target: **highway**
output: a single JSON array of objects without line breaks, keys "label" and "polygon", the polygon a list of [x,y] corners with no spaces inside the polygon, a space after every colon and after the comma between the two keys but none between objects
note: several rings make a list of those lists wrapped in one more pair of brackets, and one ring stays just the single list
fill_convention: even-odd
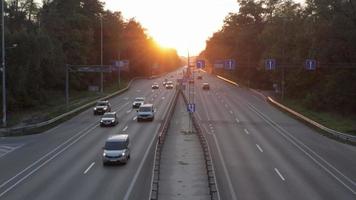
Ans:
[{"label": "highway", "polygon": [[[203,73],[203,80],[195,80],[195,91],[196,115],[203,128],[207,138],[215,167],[219,192],[222,199],[230,200],[239,199],[271,199],[275,200],[296,199],[328,200],[337,199],[349,200],[356,199],[356,150],[355,146],[346,145],[322,136],[312,129],[275,108],[266,102],[260,95],[245,88],[232,85],[214,76]],[[208,91],[202,91],[202,82],[208,82],[212,88]]]},{"label": "highway", "polygon": [[[151,183],[154,148],[156,141],[156,136],[169,102],[173,99],[174,90],[163,89],[162,82],[164,78],[172,78],[177,72],[173,72],[164,77],[153,79],[143,79],[134,81],[129,91],[110,99],[112,110],[117,112],[119,117],[119,124],[114,127],[103,128],[99,126],[100,116],[94,116],[92,108],[85,111],[65,122],[41,134],[26,136],[0,139],[0,199],[17,200],[25,200],[86,199],[148,199]],[[120,133],[129,133],[131,144],[131,158],[126,165],[104,167],[101,162],[102,150],[105,141],[108,136]],[[153,103],[156,109],[155,120],[151,122],[136,122],[136,112],[132,108],[133,99],[139,96],[145,97],[147,103]],[[161,85],[159,90],[151,90],[152,82],[157,82]]]}]

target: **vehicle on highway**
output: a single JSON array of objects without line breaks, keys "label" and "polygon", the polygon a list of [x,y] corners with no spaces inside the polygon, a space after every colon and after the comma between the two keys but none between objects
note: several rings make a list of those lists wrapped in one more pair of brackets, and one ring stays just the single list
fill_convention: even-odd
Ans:
[{"label": "vehicle on highway", "polygon": [[164,78],[163,85],[164,86],[166,86],[167,81],[169,80],[165,79]]},{"label": "vehicle on highway", "polygon": [[126,164],[127,162],[130,158],[130,151],[129,147],[130,145],[129,140],[129,136],[126,134],[120,134],[118,135],[112,136],[107,139],[103,148],[103,152],[102,159],[103,165],[105,165],[109,163],[121,163]]},{"label": "vehicle on highway", "polygon": [[105,113],[106,112],[110,112],[111,110],[111,103],[110,105],[109,101],[99,101],[95,104],[97,105],[93,108],[93,111],[94,115],[98,115],[99,113],[101,115]]},{"label": "vehicle on highway", "polygon": [[203,83],[202,89],[205,90],[209,90],[210,88],[209,83]]},{"label": "vehicle on highway", "polygon": [[159,89],[159,84],[157,83],[153,83],[152,88],[153,89]]},{"label": "vehicle on highway", "polygon": [[108,126],[114,126],[118,124],[119,123],[118,119],[117,114],[116,112],[105,112],[100,121],[100,125],[101,127]]},{"label": "vehicle on highway", "polygon": [[203,76],[199,75],[198,74],[197,79],[201,80],[203,78],[201,77]]},{"label": "vehicle on highway", "polygon": [[132,105],[133,108],[138,108],[142,105],[144,104],[145,98],[143,97],[136,97]]},{"label": "vehicle on highway", "polygon": [[145,105],[141,105],[137,111],[137,121],[139,122],[144,120],[148,120],[153,121],[154,119],[154,111],[155,113],[154,109],[153,104],[143,104]]},{"label": "vehicle on highway", "polygon": [[165,84],[166,89],[173,89],[174,86],[172,81],[167,81],[166,86]]}]

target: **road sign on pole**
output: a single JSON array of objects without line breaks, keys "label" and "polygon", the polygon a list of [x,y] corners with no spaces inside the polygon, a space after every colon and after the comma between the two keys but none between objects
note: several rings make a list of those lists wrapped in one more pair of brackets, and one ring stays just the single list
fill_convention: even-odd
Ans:
[{"label": "road sign on pole", "polygon": [[268,70],[274,70],[276,67],[276,60],[274,59],[266,59],[265,62],[265,69]]},{"label": "road sign on pole", "polygon": [[317,65],[317,61],[314,59],[307,59],[305,63],[305,68],[308,70],[316,70]]},{"label": "road sign on pole", "polygon": [[236,61],[233,59],[228,59],[224,61],[224,69],[229,70],[235,70],[236,66]]},{"label": "road sign on pole", "polygon": [[196,67],[199,69],[201,69],[205,67],[205,60],[197,60],[196,63]]},{"label": "road sign on pole", "polygon": [[191,104],[188,104],[187,110],[190,114],[191,113],[195,112],[195,104],[194,103],[189,103]]},{"label": "road sign on pole", "polygon": [[224,60],[216,60],[214,63],[214,68],[219,69],[225,68],[224,67]]}]

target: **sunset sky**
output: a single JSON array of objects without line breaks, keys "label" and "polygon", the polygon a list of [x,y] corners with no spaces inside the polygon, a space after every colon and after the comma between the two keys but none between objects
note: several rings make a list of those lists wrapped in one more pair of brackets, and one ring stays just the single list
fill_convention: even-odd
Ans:
[{"label": "sunset sky", "polygon": [[[186,56],[189,49],[190,55],[195,55],[204,49],[206,40],[222,27],[224,18],[228,15],[229,12],[238,12],[239,5],[236,0],[103,0],[105,3],[105,8],[114,11],[121,11],[123,15],[126,19],[133,18],[137,20],[147,29],[147,33],[155,39],[160,44],[165,47],[171,47],[177,49],[179,55]],[[304,2],[304,0],[295,0],[298,2]]]}]

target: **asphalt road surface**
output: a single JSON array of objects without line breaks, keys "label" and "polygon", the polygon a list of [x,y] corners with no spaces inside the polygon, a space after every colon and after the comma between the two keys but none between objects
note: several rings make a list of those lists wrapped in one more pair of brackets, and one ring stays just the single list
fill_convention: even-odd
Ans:
[{"label": "asphalt road surface", "polygon": [[[92,108],[85,111],[71,119],[41,134],[12,138],[0,138],[0,199],[25,200],[86,199],[103,199],[107,200],[114,199],[148,199],[150,188],[152,172],[153,156],[157,133],[170,101],[173,97],[174,91],[165,89],[162,84],[164,78],[173,79],[177,78],[177,72],[172,72],[164,77],[134,81],[129,91],[110,99],[112,110],[117,112],[119,117],[119,124],[114,127],[103,128],[99,126],[100,116],[94,116]],[[129,133],[131,144],[131,158],[126,165],[104,167],[101,162],[102,148],[106,139],[110,136],[119,133]],[[146,97],[146,102],[153,103],[156,109],[154,122],[136,122],[136,112],[132,107],[133,98],[140,96]],[[151,90],[152,82],[157,82],[161,85],[159,90]]]},{"label": "asphalt road surface", "polygon": [[[216,172],[218,186],[221,198],[225,200],[244,199],[282,200],[289,199],[333,200],[337,199],[350,200],[356,199],[356,150],[355,146],[346,145],[332,140],[319,134],[314,130],[278,110],[269,104],[259,95],[245,88],[235,86],[203,72],[203,80],[195,80],[195,92],[194,96],[197,116],[205,131],[212,154]],[[208,91],[202,91],[202,82],[208,82],[212,88]]]}]

